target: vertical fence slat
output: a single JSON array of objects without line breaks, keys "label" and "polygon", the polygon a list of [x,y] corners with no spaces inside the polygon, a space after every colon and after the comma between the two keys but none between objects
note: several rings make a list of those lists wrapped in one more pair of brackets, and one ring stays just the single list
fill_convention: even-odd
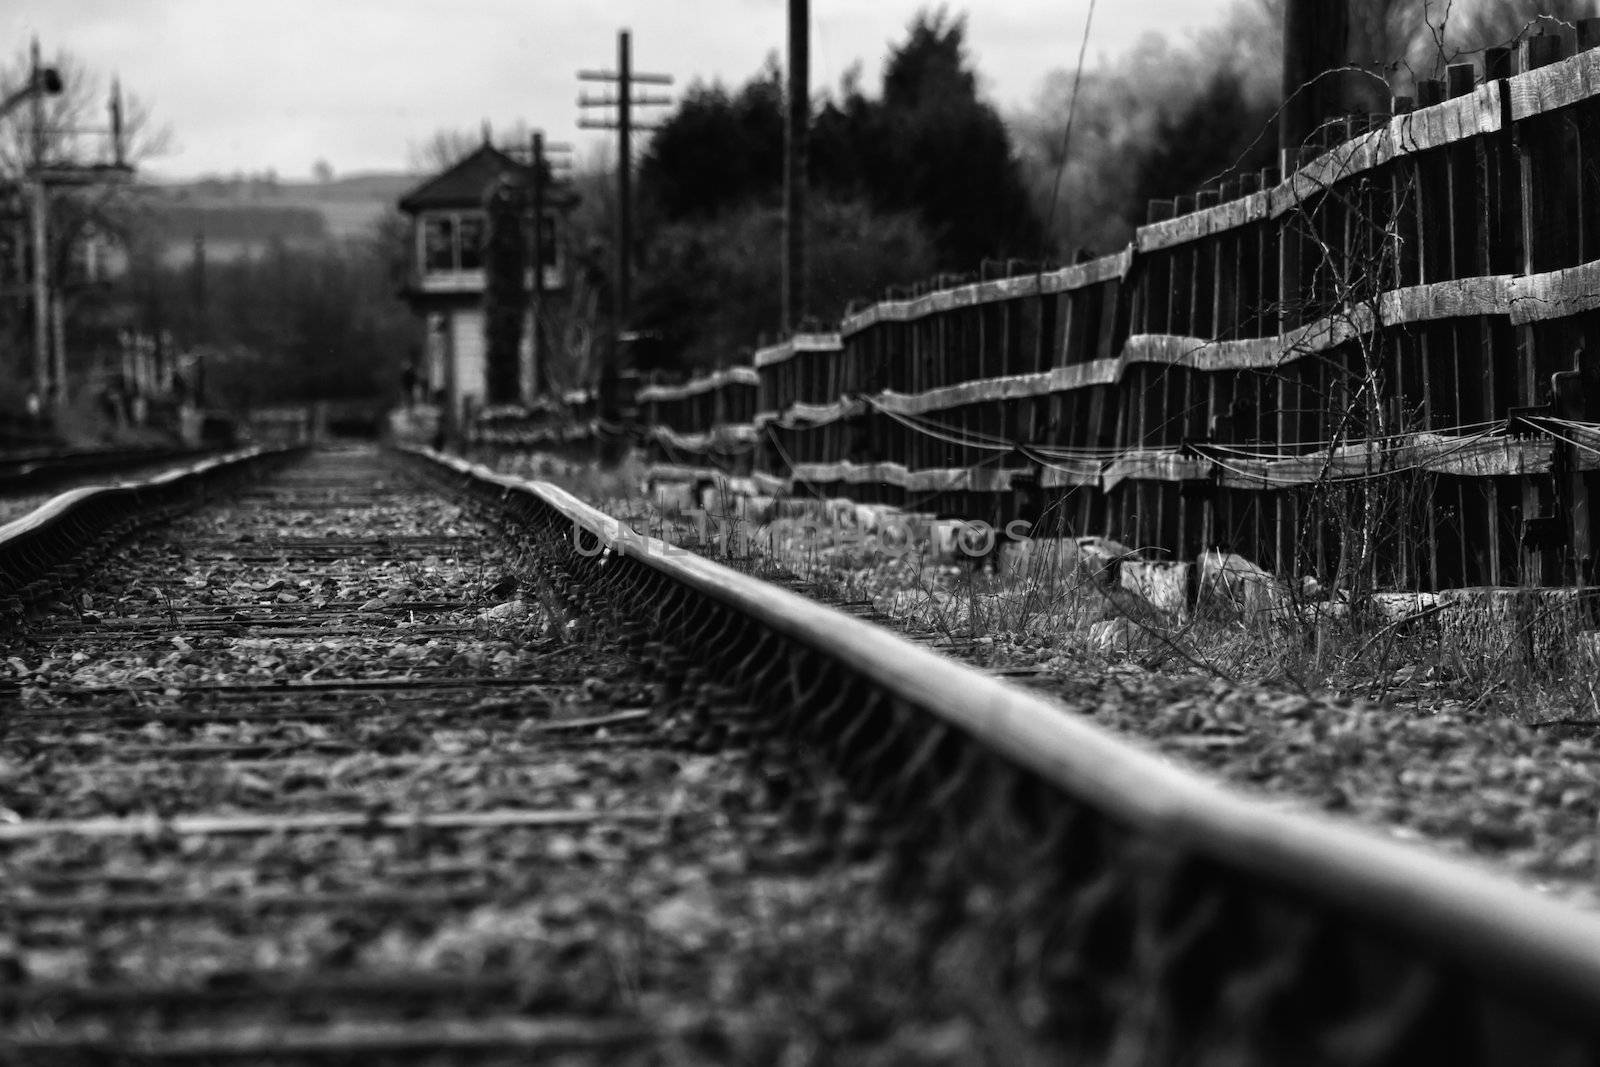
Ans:
[{"label": "vertical fence slat", "polygon": [[[1326,124],[1317,140],[1283,156],[1285,167],[1315,162],[1320,180],[1279,187],[1275,170],[1148,207],[1152,223],[1277,186],[1270,215],[1163,247],[1146,232],[1125,276],[1091,265],[1091,280],[1065,292],[995,299],[991,288],[1023,275],[1012,262],[985,264],[975,290],[968,276],[944,275],[891,298],[940,292],[943,310],[904,315],[905,306],[888,306],[835,354],[802,347],[759,371],[759,386],[730,383],[643,405],[657,424],[700,435],[800,401],[822,405],[854,392],[919,392],[979,380],[1119,359],[1129,334],[1186,336],[1201,343],[1273,336],[1328,316],[1337,321],[1360,303],[1395,289],[1504,274],[1527,276],[1600,258],[1600,102],[1564,100],[1500,133],[1475,132],[1466,124],[1480,80],[1473,64],[1456,63],[1441,81],[1419,80],[1410,142],[1358,175],[1328,173],[1347,137],[1383,128],[1385,114]],[[1406,296],[1440,301],[1429,314],[1313,352],[1291,352],[1275,364],[1200,370],[1158,356],[1127,366],[1116,384],[1087,384],[1055,394],[977,400],[925,415],[956,436],[1098,448],[1169,449],[1213,437],[1276,455],[1319,451],[1343,435],[1385,443],[1415,430],[1453,431],[1506,418],[1508,409],[1556,402],[1574,418],[1588,418],[1591,407],[1552,388],[1552,374],[1572,375],[1579,342],[1600,342],[1600,313],[1573,313],[1513,327],[1504,316],[1451,311],[1442,292]],[[1591,576],[1588,490],[1594,481],[1559,444],[1552,475],[1402,474],[1427,506],[1400,517],[1410,536],[1383,533],[1383,569],[1396,582],[1427,586],[1583,580]],[[1360,489],[1206,489],[1157,470],[1141,469],[1108,494],[1094,487],[1053,492],[1082,530],[1112,532],[1138,546],[1191,557],[1205,546],[1227,544],[1272,569],[1304,563],[1325,572],[1340,556],[1338,502],[1357,498]],[[942,441],[874,412],[820,426],[772,430],[798,462],[892,460],[912,470],[959,466],[987,472],[1016,461],[971,441]],[[1561,59],[1561,37],[1541,34],[1524,42],[1516,64],[1508,49],[1485,50],[1482,79],[1499,79]],[[992,514],[1003,498],[1022,503],[1032,458],[1009,499],[973,479],[962,488],[932,494],[934,507]],[[765,440],[753,454],[720,457],[729,472],[782,465]],[[901,486],[818,482],[820,487],[885,499],[908,499]],[[1600,43],[1600,20],[1587,19],[1576,28],[1580,47]],[[665,460],[684,459],[662,443],[649,446]],[[1531,94],[1541,83],[1523,81],[1507,91]],[[1396,97],[1393,112],[1404,114],[1412,103]],[[1292,190],[1304,200],[1284,207],[1284,194]]]},{"label": "vertical fence slat", "polygon": [[[1519,267],[1522,274],[1533,274],[1565,266],[1575,244],[1563,210],[1573,192],[1565,183],[1571,172],[1562,156],[1561,115],[1551,115],[1522,120],[1516,132],[1520,165],[1523,261]],[[1561,547],[1552,540],[1551,525],[1543,520],[1554,514],[1560,491],[1554,475],[1522,479],[1522,548],[1524,580],[1543,585],[1555,584],[1561,580]],[[1557,367],[1551,343],[1540,344],[1540,330],[1532,324],[1517,327],[1517,345],[1520,379],[1519,402],[1532,407],[1548,400],[1547,378]],[[1542,35],[1523,40],[1518,62],[1522,70],[1530,71],[1560,60],[1563,51],[1559,35]]]}]

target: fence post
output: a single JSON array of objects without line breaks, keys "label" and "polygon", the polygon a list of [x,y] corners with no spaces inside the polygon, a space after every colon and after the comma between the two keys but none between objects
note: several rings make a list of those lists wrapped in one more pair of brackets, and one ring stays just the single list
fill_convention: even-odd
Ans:
[{"label": "fence post", "polygon": [[[1310,294],[1304,269],[1311,226],[1312,203],[1301,198],[1277,222],[1277,289],[1279,296],[1278,332],[1286,334],[1310,320]],[[1297,369],[1280,360],[1267,389],[1272,395],[1272,404],[1262,408],[1272,413],[1263,435],[1279,456],[1287,454],[1287,443],[1295,440],[1298,415],[1298,386],[1291,380]],[[1261,548],[1271,550],[1258,553],[1254,561],[1272,571],[1285,571],[1291,562],[1295,512],[1292,491],[1286,488],[1263,490],[1270,505],[1271,525]],[[1306,157],[1315,151],[1311,144],[1283,151],[1283,178],[1292,182]]]},{"label": "fence post", "polygon": [[[1142,314],[1136,321],[1137,327],[1143,333],[1169,333],[1170,295],[1172,254],[1167,249],[1157,249],[1142,257],[1143,269],[1142,297],[1139,304]],[[1175,201],[1159,199],[1147,203],[1147,223],[1154,223],[1173,218],[1175,214]]]},{"label": "fence post", "polygon": [[[1576,132],[1579,166],[1580,195],[1578,202],[1578,262],[1589,262],[1600,258],[1600,174],[1595,169],[1600,166],[1600,138],[1593,126],[1579,123]],[[1577,21],[1577,48],[1580,53],[1600,46],[1600,18],[1585,18]]]},{"label": "fence post", "polygon": [[[1270,336],[1286,326],[1281,264],[1286,222],[1283,216],[1262,222],[1251,255],[1251,266],[1258,280],[1257,336]],[[1274,371],[1250,370],[1243,373],[1248,396],[1232,433],[1236,443],[1254,442],[1264,450],[1264,443],[1276,439],[1277,400]],[[1236,525],[1242,536],[1235,550],[1259,564],[1266,560],[1265,548],[1273,534],[1275,494],[1267,490],[1241,489],[1235,496]],[[1265,167],[1260,173],[1260,188],[1270,190],[1277,188],[1284,174],[1279,167]]]},{"label": "fence post", "polygon": [[[1512,274],[1520,271],[1520,196],[1518,168],[1508,129],[1495,137],[1478,139],[1478,159],[1484,185],[1482,203],[1478,213],[1480,246],[1477,257],[1487,274]],[[1504,489],[1490,478],[1487,487],[1487,584],[1503,587],[1517,580],[1518,549],[1515,517],[1520,511],[1520,491],[1509,487]],[[1485,419],[1503,419],[1517,392],[1515,330],[1501,317],[1481,321],[1479,333],[1485,354],[1484,395]],[[1491,47],[1483,51],[1484,82],[1498,82],[1504,112],[1505,81],[1514,71],[1513,52],[1507,47]]]},{"label": "fence post", "polygon": [[[1571,265],[1577,248],[1569,214],[1576,196],[1571,151],[1562,116],[1540,116],[1521,121],[1513,131],[1519,158],[1522,252],[1519,272],[1525,276]],[[1581,479],[1573,477],[1558,444],[1552,441],[1553,466],[1551,476],[1524,479],[1522,510],[1522,547],[1525,563],[1524,580],[1535,585],[1557,585],[1564,579],[1563,555],[1575,561],[1587,554],[1588,546],[1573,543],[1578,532],[1573,521],[1583,490]],[[1562,329],[1525,324],[1516,329],[1521,404],[1531,407],[1552,401],[1548,388],[1549,374],[1566,369],[1559,339]],[[1539,35],[1523,40],[1518,63],[1524,73],[1562,60],[1562,39],[1556,35]]]}]

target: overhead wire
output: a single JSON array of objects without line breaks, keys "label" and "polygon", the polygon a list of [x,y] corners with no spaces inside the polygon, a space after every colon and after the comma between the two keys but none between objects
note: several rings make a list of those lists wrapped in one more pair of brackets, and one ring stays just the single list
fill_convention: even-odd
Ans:
[{"label": "overhead wire", "polygon": [[1542,424],[1551,423],[1568,427],[1570,431],[1600,433],[1600,424],[1582,423],[1550,416],[1535,416],[1527,419],[1539,426],[1546,435],[1578,449],[1600,456],[1600,449],[1595,446],[1555,432]]},{"label": "overhead wire", "polygon": [[[1336,483],[1374,480],[1415,471],[1432,469],[1439,461],[1464,451],[1476,444],[1493,436],[1492,429],[1462,439],[1451,448],[1439,452],[1420,461],[1398,466],[1346,473],[1324,473],[1311,480],[1276,475],[1270,470],[1250,470],[1211,456],[1207,458],[1219,468],[1267,486],[1282,487],[1320,483]],[[1397,449],[1376,454],[1379,459],[1397,453]],[[1324,457],[1307,456],[1298,458],[1310,460]],[[1330,463],[1337,457],[1327,457]]]},{"label": "overhead wire", "polygon": [[[1076,107],[1097,0],[1089,0],[1081,42],[1068,103],[1068,108],[1056,170],[1053,182],[1046,224],[1040,242],[1048,241],[1053,228],[1060,192],[1061,183],[1069,153]],[[1042,277],[1044,256],[1042,247],[1038,274]]]},{"label": "overhead wire", "polygon": [[990,437],[986,435],[963,437],[962,434],[979,432],[950,429],[946,430],[918,424],[912,417],[884,408],[868,400],[870,405],[893,420],[925,436],[964,448],[1010,453],[1016,450],[1015,444],[1010,442],[1001,443],[1004,439]]}]

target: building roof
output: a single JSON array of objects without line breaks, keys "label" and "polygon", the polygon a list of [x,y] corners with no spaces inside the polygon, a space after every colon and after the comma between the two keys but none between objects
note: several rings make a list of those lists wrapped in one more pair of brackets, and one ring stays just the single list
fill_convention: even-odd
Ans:
[{"label": "building roof", "polygon": [[530,169],[486,142],[453,166],[438,174],[425,180],[399,200],[401,211],[413,214],[424,209],[480,206],[487,192],[502,175],[511,174],[524,179]]}]

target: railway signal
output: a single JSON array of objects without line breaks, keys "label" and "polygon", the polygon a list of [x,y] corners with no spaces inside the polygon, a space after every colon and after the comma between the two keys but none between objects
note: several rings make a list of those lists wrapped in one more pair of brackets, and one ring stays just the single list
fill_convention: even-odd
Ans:
[{"label": "railway signal", "polygon": [[[30,47],[30,76],[25,86],[0,102],[0,117],[25,101],[31,101],[29,157],[23,172],[29,195],[29,239],[32,248],[33,360],[31,372],[34,391],[46,407],[57,411],[66,401],[66,359],[64,337],[64,307],[56,280],[52,277],[50,214],[53,188],[110,185],[127,181],[133,171],[126,161],[123,109],[120,84],[114,82],[108,105],[109,128],[80,128],[50,124],[45,111],[44,97],[63,93],[64,83],[58,69],[43,65],[37,39]],[[106,133],[110,143],[110,160],[86,164],[62,157],[58,149],[52,157],[51,137]]]}]

